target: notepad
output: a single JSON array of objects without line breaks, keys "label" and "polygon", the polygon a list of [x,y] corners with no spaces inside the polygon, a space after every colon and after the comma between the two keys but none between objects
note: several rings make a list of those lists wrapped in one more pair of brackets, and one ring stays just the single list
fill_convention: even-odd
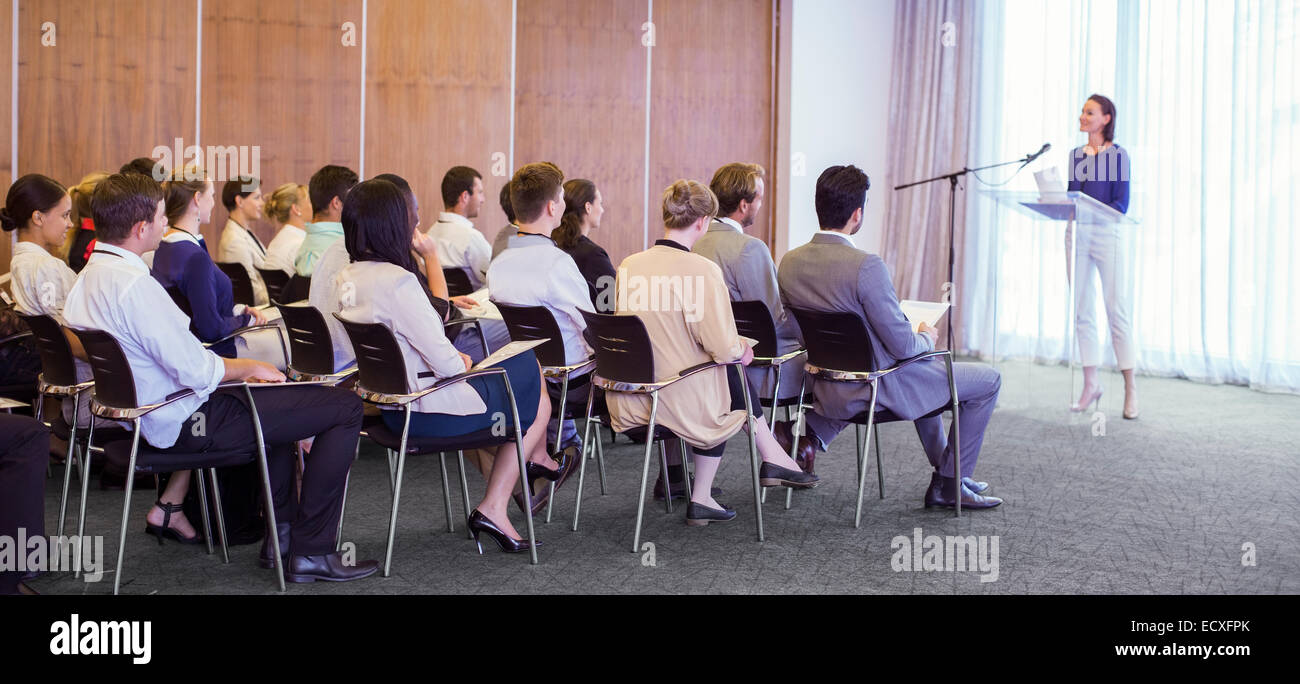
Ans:
[{"label": "notepad", "polygon": [[950,303],[940,302],[931,302],[915,300],[902,300],[899,304],[904,315],[911,323],[914,331],[919,331],[919,325],[923,322],[932,327],[936,327],[938,322],[950,307]]},{"label": "notepad", "polygon": [[534,348],[548,341],[549,337],[537,340],[523,341],[513,341],[505,345],[472,367],[471,370],[479,370],[496,365],[519,354]]}]

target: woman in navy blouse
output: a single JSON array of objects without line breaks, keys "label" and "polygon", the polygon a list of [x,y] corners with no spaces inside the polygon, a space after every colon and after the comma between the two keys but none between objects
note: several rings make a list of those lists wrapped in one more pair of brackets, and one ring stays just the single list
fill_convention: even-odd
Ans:
[{"label": "woman in navy blouse", "polygon": [[[178,169],[170,180],[164,182],[165,210],[170,225],[155,253],[151,274],[167,289],[178,292],[185,297],[191,309],[191,328],[202,342],[213,342],[245,326],[265,323],[267,319],[259,310],[234,304],[231,280],[214,263],[205,247],[199,242],[199,226],[209,221],[215,201],[213,184],[200,169],[192,166],[185,169]],[[258,344],[250,351],[248,342],[239,338],[221,343],[212,347],[212,351],[223,357],[260,357]],[[275,364],[275,359],[261,358]],[[272,344],[279,344],[272,338]]]},{"label": "woman in navy blouse", "polygon": [[[1078,412],[1099,401],[1103,391],[1097,369],[1102,358],[1095,310],[1094,269],[1099,277],[1118,366],[1125,380],[1124,418],[1133,419],[1138,416],[1137,397],[1134,375],[1135,353],[1132,334],[1130,256],[1120,224],[1079,224],[1074,227],[1077,232],[1073,272],[1077,277],[1075,289],[1076,329],[1084,377],[1082,393],[1072,410]],[[1116,119],[1115,106],[1110,99],[1094,93],[1085,102],[1079,120],[1079,130],[1089,135],[1087,144],[1073,149],[1070,156],[1068,190],[1082,192],[1122,214],[1127,213],[1130,193],[1130,162],[1128,152],[1113,142]],[[1067,234],[1067,253],[1072,237]]]}]

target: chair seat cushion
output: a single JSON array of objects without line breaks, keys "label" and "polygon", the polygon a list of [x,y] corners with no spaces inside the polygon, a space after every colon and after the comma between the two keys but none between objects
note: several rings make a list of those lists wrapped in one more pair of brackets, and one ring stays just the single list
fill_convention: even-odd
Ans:
[{"label": "chair seat cushion", "polygon": [[[874,424],[879,424],[904,421],[904,419],[888,409],[881,408],[877,410],[875,415]],[[867,424],[868,412],[864,411],[850,419],[849,423],[860,424]],[[950,404],[940,407],[918,418],[927,418],[940,415],[949,409]]]},{"label": "chair seat cushion", "polygon": [[[142,438],[136,460],[136,471],[148,473],[172,472],[200,468],[218,468],[245,464],[255,460],[254,452],[246,451],[181,452],[169,450],[152,449]],[[104,447],[109,462],[129,463],[131,444],[131,440],[127,439],[108,443]]]},{"label": "chair seat cushion", "polygon": [[[96,445],[100,445],[110,442],[131,438],[131,431],[118,427],[106,427],[101,421],[97,421],[94,437]],[[70,426],[63,416],[62,411],[58,411],[51,423],[51,432],[60,439],[66,441],[70,435]],[[89,429],[81,426],[78,430],[78,439],[83,441],[89,433]]]},{"label": "chair seat cushion", "polygon": [[[779,399],[776,404],[777,407],[781,407],[794,406],[798,404],[800,398],[798,394]],[[759,399],[760,405],[764,407],[772,407],[772,399],[769,397]],[[805,403],[810,403],[814,397],[809,393],[804,396]]]},{"label": "chair seat cushion", "polygon": [[[504,435],[494,434],[491,428],[452,437],[409,437],[407,443],[407,454],[425,454],[490,447],[514,441],[514,427],[507,425]],[[380,420],[366,427],[366,433],[371,440],[388,449],[396,450],[400,448],[400,432],[394,432]]]},{"label": "chair seat cushion", "polygon": [[[640,426],[628,430],[622,433],[636,443],[644,443],[646,438],[647,430],[647,426]],[[655,441],[664,440],[673,440],[678,439],[678,435],[661,425],[655,425],[654,438]]]}]

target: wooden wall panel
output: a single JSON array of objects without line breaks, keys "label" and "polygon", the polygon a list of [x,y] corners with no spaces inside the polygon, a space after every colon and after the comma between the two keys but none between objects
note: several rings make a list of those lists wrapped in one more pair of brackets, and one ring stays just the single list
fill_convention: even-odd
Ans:
[{"label": "wooden wall panel", "polygon": [[[767,169],[766,198],[754,225],[746,231],[771,244],[771,200],[775,193],[773,186],[772,0],[654,0],[656,43],[652,60],[650,178],[652,208],[656,206],[663,190],[676,179],[686,178],[708,183],[717,167],[730,162],[757,162]],[[652,234],[657,229],[652,219]]]},{"label": "wooden wall panel", "polygon": [[616,266],[623,257],[643,249],[643,189],[645,161],[646,47],[641,43],[642,25],[648,17],[646,0],[519,0],[518,9],[515,146],[515,166],[544,159],[556,163],[569,178],[584,177],[593,180],[601,190],[606,211],[600,228],[590,236],[607,249]]},{"label": "wooden wall panel", "polygon": [[[312,173],[325,164],[341,164],[360,172],[360,137],[362,0],[205,0],[203,6],[201,143],[205,146],[256,146],[260,148],[260,174],[264,193],[285,182],[307,183]],[[210,223],[203,232],[214,255],[227,214],[218,201]],[[356,46],[343,45],[343,23],[352,22],[356,28]],[[268,220],[254,227],[266,243],[273,232]],[[217,183],[218,195],[223,184]]]},{"label": "wooden wall panel", "polygon": [[[12,119],[11,94],[13,85],[12,72],[12,49],[0,50],[0,111],[0,193],[6,193],[13,179],[11,165],[12,149],[11,145]],[[9,45],[13,31],[12,12],[14,0],[0,3],[0,44]],[[0,234],[0,274],[8,273],[12,247],[12,235]],[[0,195],[0,207],[4,204],[3,195]]]},{"label": "wooden wall panel", "polygon": [[371,177],[381,173],[396,173],[411,183],[421,206],[421,226],[429,227],[443,208],[439,187],[445,171],[455,165],[471,166],[482,173],[487,200],[474,224],[491,241],[506,221],[497,199],[501,188],[513,172],[508,163],[509,144],[511,0],[507,0],[370,0],[368,7],[368,42],[366,99],[366,174]]}]

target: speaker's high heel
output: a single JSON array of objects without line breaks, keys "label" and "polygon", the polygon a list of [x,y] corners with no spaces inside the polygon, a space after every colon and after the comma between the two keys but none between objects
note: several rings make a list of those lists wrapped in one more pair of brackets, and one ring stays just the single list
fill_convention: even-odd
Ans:
[{"label": "speaker's high heel", "polygon": [[1089,396],[1085,396],[1083,401],[1071,406],[1071,411],[1077,413],[1086,411],[1089,405],[1093,405],[1093,411],[1098,410],[1100,400],[1105,388],[1099,385],[1093,395]]},{"label": "speaker's high heel", "polygon": [[[528,551],[531,547],[528,541],[515,539],[506,533],[477,509],[475,509],[468,520],[468,525],[480,555],[484,552],[479,537],[481,533],[485,533],[497,543],[501,551],[508,553],[519,553]],[[543,542],[537,541],[535,546],[540,547]]]}]

